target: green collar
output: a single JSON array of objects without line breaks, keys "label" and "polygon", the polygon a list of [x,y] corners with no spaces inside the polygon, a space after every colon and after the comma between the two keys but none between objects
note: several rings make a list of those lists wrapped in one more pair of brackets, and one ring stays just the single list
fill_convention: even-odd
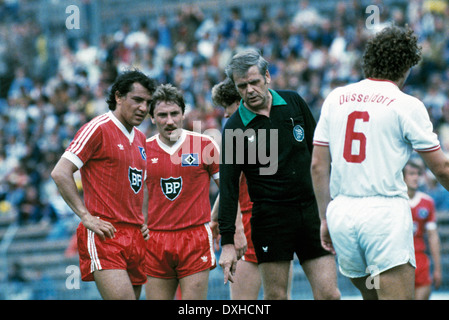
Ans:
[{"label": "green collar", "polygon": [[[254,119],[257,115],[257,114],[251,111],[244,106],[243,101],[242,99],[239,106],[239,112],[243,123],[246,127],[248,125],[250,121]],[[286,102],[276,91],[269,89],[273,99],[272,100],[272,106],[288,105],[287,104]]]}]

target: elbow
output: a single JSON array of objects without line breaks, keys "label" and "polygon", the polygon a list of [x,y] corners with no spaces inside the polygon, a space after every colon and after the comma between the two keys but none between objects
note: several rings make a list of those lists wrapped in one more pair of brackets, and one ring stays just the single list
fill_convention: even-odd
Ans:
[{"label": "elbow", "polygon": [[53,170],[52,171],[50,175],[54,182],[57,183],[58,179],[59,181],[59,176],[57,171]]},{"label": "elbow", "polygon": [[311,168],[310,168],[312,177],[313,176],[317,176],[320,175],[326,170],[326,166],[320,161],[316,159],[312,158],[311,164]]},{"label": "elbow", "polygon": [[62,180],[63,176],[63,175],[60,171],[55,168],[56,169],[53,169],[50,175],[54,182],[57,184]]}]

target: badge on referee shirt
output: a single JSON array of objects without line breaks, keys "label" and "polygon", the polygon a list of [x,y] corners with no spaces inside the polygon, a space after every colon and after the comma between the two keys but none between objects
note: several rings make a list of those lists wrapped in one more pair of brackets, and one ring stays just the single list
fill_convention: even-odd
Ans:
[{"label": "badge on referee shirt", "polygon": [[293,129],[293,135],[295,139],[299,142],[302,142],[304,138],[304,129],[299,125],[295,125]]}]

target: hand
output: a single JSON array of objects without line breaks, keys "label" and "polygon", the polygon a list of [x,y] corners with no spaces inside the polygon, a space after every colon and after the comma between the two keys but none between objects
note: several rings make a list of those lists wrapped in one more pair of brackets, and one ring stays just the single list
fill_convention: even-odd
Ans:
[{"label": "hand", "polygon": [[234,242],[236,253],[237,260],[240,260],[243,256],[247,250],[247,240],[243,229],[236,229],[236,232],[234,236]]},{"label": "hand", "polygon": [[146,224],[142,224],[141,227],[141,232],[145,241],[147,241],[149,238],[149,230]]},{"label": "hand", "polygon": [[218,221],[210,221],[209,224],[210,227],[212,232],[213,242],[214,249],[215,251],[219,251],[220,247],[220,242],[221,236],[219,233]]},{"label": "hand", "polygon": [[225,284],[229,281],[233,283],[234,281],[233,277],[235,273],[236,269],[237,261],[235,248],[233,244],[229,244],[222,246],[222,251],[220,256],[219,265],[222,267],[224,275],[224,284]]},{"label": "hand", "polygon": [[335,250],[333,246],[332,239],[331,239],[327,224],[327,221],[323,219],[324,220],[321,220],[320,232],[321,238],[321,243],[323,248],[328,251],[335,255],[336,254]]},{"label": "hand", "polygon": [[105,237],[112,238],[113,238],[116,231],[117,231],[113,225],[110,222],[102,220],[98,217],[93,216],[89,213],[84,215],[81,219],[81,221],[86,228],[92,231],[99,236],[101,240],[105,240],[107,238]]}]

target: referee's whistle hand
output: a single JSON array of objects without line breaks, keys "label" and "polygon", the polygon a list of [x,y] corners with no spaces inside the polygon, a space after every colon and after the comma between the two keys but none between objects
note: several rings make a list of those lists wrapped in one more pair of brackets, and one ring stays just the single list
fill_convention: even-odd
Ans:
[{"label": "referee's whistle hand", "polygon": [[229,281],[233,283],[234,281],[233,277],[235,273],[237,261],[236,252],[233,244],[228,244],[223,246],[222,247],[222,252],[220,256],[219,265],[222,267],[224,275],[224,284],[225,284]]}]

